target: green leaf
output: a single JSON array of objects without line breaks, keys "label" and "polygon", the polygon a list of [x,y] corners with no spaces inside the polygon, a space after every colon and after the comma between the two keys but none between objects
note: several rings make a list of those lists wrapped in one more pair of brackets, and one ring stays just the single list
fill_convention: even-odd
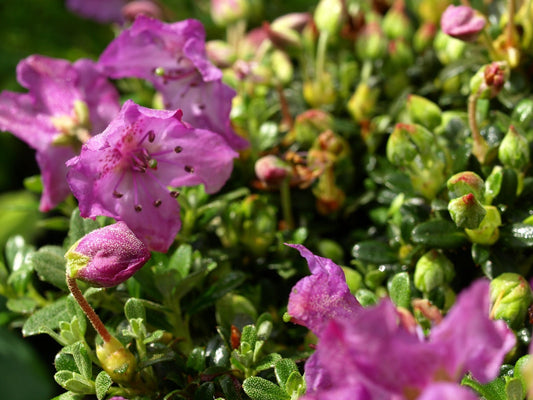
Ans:
[{"label": "green leaf", "polygon": [[523,400],[525,395],[525,392],[521,382],[520,378],[512,378],[508,380],[507,381],[505,385],[505,390],[507,398],[507,400]]},{"label": "green leaf", "polygon": [[413,229],[411,237],[414,243],[423,245],[434,248],[456,248],[466,243],[467,241],[465,234],[457,229],[456,225],[452,222],[447,220],[432,220],[419,224]]},{"label": "green leaf", "polygon": [[74,393],[70,392],[66,392],[52,399],[53,400],[82,400],[84,397],[85,396]]},{"label": "green leaf", "polygon": [[65,248],[69,249],[73,244],[84,236],[88,233],[100,227],[99,223],[95,220],[82,218],[80,215],[78,207],[71,214],[68,236],[65,241]]},{"label": "green leaf", "polygon": [[285,389],[287,393],[291,396],[291,399],[298,398],[306,392],[306,386],[305,381],[299,371],[295,371],[291,373],[286,382]]},{"label": "green leaf", "polygon": [[79,372],[77,365],[72,354],[69,354],[61,350],[55,357],[54,362],[55,367],[58,372],[64,370],[74,372]]},{"label": "green leaf", "polygon": [[188,244],[181,244],[176,250],[169,259],[168,268],[176,270],[180,273],[181,277],[184,278],[189,274],[192,264],[192,246]]},{"label": "green leaf", "polygon": [[195,347],[191,352],[188,357],[186,365],[188,369],[189,368],[199,372],[203,371],[205,369],[206,365],[205,349],[200,347]]},{"label": "green leaf", "polygon": [[235,383],[230,376],[226,375],[222,375],[218,380],[224,394],[225,399],[228,400],[240,400],[241,398],[240,394],[237,391],[235,387]]},{"label": "green leaf", "polygon": [[66,262],[64,256],[65,253],[62,247],[56,246],[44,246],[37,251],[31,254],[29,259],[41,280],[48,282],[63,290],[67,290],[66,277],[65,279],[66,269]]},{"label": "green leaf", "polygon": [[54,378],[58,384],[67,390],[80,394],[91,394],[95,393],[94,384],[93,382],[86,379],[81,375],[70,371],[62,370],[64,371],[57,372],[54,376]]},{"label": "green leaf", "polygon": [[259,372],[274,367],[276,363],[282,359],[281,355],[277,353],[269,353],[258,362],[254,367],[255,371]]},{"label": "green leaf", "polygon": [[19,298],[14,298],[8,299],[6,305],[9,310],[16,313],[25,314],[30,314],[37,308],[37,304],[36,300],[30,297],[23,297]]},{"label": "green leaf", "polygon": [[482,384],[477,381],[469,376],[465,376],[461,382],[461,384],[469,387],[473,389],[477,392],[487,400],[507,400],[506,395],[505,387],[505,383],[503,379],[498,378],[486,384]]},{"label": "green leaf", "polygon": [[105,371],[101,371],[97,376],[95,380],[95,387],[96,395],[98,400],[102,400],[105,396],[107,393],[113,382],[111,377]]},{"label": "green leaf", "polygon": [[71,312],[69,312],[67,304],[67,297],[63,297],[55,302],[42,308],[30,316],[23,325],[22,332],[24,336],[30,336],[42,333],[47,333],[58,328],[61,321],[65,321],[70,322],[73,316]]},{"label": "green leaf", "polygon": [[518,223],[507,226],[500,231],[500,240],[506,245],[513,248],[528,248],[533,247],[533,225],[524,224],[520,223]]},{"label": "green leaf", "polygon": [[248,396],[253,400],[290,400],[290,396],[281,388],[277,385],[272,382],[260,377],[248,377],[243,383],[243,389]]},{"label": "green leaf", "polygon": [[227,293],[235,289],[243,283],[245,279],[245,274],[240,271],[233,271],[226,274],[217,281],[210,285],[208,289],[203,292],[187,309],[188,314],[193,314],[215,303],[215,301],[222,297]]},{"label": "green leaf", "polygon": [[395,252],[385,243],[373,240],[365,241],[355,244],[352,250],[352,254],[355,259],[374,264],[387,264],[395,262],[397,258]]},{"label": "green leaf", "polygon": [[27,285],[31,278],[33,270],[32,264],[28,262],[28,255],[34,251],[34,247],[26,243],[22,236],[16,236],[11,238],[7,241],[5,251],[7,264],[10,268],[11,273],[8,279],[8,283],[20,294],[24,293]]},{"label": "green leaf", "polygon": [[146,313],[145,308],[143,303],[140,299],[134,298],[129,298],[126,303],[124,307],[125,316],[128,320],[135,319],[140,319],[146,322]]},{"label": "green leaf", "polygon": [[390,297],[396,306],[401,307],[408,309],[411,303],[411,287],[409,278],[409,274],[406,272],[396,273],[389,281],[388,284],[388,289]]},{"label": "green leaf", "polygon": [[195,392],[194,395],[194,400],[213,400],[215,397],[215,387],[213,382],[204,382],[206,383],[201,384]]},{"label": "green leaf", "polygon": [[276,362],[274,369],[276,379],[281,388],[285,389],[287,380],[294,371],[298,372],[298,368],[296,364],[293,360],[287,358],[283,358]]},{"label": "green leaf", "polygon": [[355,294],[356,298],[363,307],[366,307],[371,306],[377,304],[378,300],[378,298],[376,294],[371,291],[367,289],[359,289]]},{"label": "green leaf", "polygon": [[64,348],[63,349],[64,352],[72,355],[76,364],[78,370],[81,375],[86,378],[90,380],[92,376],[92,362],[89,355],[84,343],[80,341]]}]

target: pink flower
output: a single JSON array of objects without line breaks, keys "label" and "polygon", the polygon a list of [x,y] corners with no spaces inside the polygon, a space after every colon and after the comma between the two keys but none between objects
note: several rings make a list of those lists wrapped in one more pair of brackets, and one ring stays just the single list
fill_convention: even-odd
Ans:
[{"label": "pink flower", "polygon": [[485,18],[476,14],[475,10],[467,6],[458,6],[450,5],[444,12],[441,17],[441,28],[444,33],[455,38],[465,41],[474,41],[483,29],[486,23]]},{"label": "pink flower", "polygon": [[118,94],[115,88],[108,82],[106,77],[96,70],[94,62],[87,59],[79,60],[72,64],[67,61],[37,55],[33,55],[19,62],[17,69],[17,78],[20,84],[30,91],[26,94],[7,91],[0,93],[0,130],[9,131],[35,149],[37,161],[41,170],[44,189],[40,204],[41,211],[48,211],[66,198],[70,192],[66,179],[66,161],[78,153],[82,143],[92,135],[102,131],[119,110]]},{"label": "pink flower", "polygon": [[81,154],[68,162],[68,182],[79,203],[80,212],[83,217],[94,218],[99,215],[105,215],[125,222],[140,239],[152,250],[163,252],[167,251],[180,227],[180,216],[176,187],[203,184],[208,193],[216,192],[223,186],[232,172],[233,160],[237,155],[218,134],[205,130],[193,128],[181,122],[181,111],[154,110],[139,106],[128,99],[117,116],[104,132],[88,141],[82,148]]},{"label": "pink flower", "polygon": [[113,287],[128,279],[144,265],[151,255],[146,247],[122,221],[117,223],[95,230],[86,235],[74,244],[65,254],[68,272],[71,278],[79,279],[99,287]]},{"label": "pink flower", "polygon": [[103,23],[107,23],[114,22],[119,23],[123,22],[122,7],[126,4],[128,0],[67,0],[66,5],[71,11],[84,17]]},{"label": "pink flower", "polygon": [[205,34],[203,26],[199,21],[191,19],[169,24],[139,14],[130,28],[123,31],[103,52],[98,63],[103,72],[114,78],[136,77],[150,81],[163,96],[164,106],[168,109],[182,109],[184,121],[196,127],[210,130],[221,135],[233,149],[244,149],[249,143],[233,131],[229,117],[235,91],[222,82],[222,72],[208,61],[206,54],[205,43]]}]

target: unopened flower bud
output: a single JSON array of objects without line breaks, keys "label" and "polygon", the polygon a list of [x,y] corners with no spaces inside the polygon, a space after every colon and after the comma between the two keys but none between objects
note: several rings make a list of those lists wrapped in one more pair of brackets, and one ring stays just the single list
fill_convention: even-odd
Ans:
[{"label": "unopened flower bud", "polygon": [[347,106],[347,108],[355,121],[360,122],[370,118],[374,110],[377,99],[379,95],[379,89],[370,87],[366,82],[360,82],[355,91],[349,100]]},{"label": "unopened flower bud", "polygon": [[163,12],[160,6],[156,2],[149,0],[135,0],[129,2],[123,6],[121,12],[125,19],[129,21],[134,21],[138,15],[144,15],[152,18],[159,19],[163,19]]},{"label": "unopened flower bud", "polygon": [[403,69],[413,64],[414,58],[412,46],[402,39],[395,39],[389,41],[388,46],[388,64],[390,67]]},{"label": "unopened flower bud", "polygon": [[469,42],[476,40],[479,34],[483,29],[486,22],[484,17],[477,14],[475,10],[467,6],[458,6],[450,5],[444,12],[441,17],[441,27],[443,32],[457,39]]},{"label": "unopened flower bud", "polygon": [[236,58],[235,53],[233,49],[227,42],[220,40],[212,40],[207,42],[206,43],[206,52],[209,59],[212,62],[219,68],[226,68],[232,65]]},{"label": "unopened flower bud", "polygon": [[275,155],[267,155],[258,159],[255,164],[255,171],[257,178],[270,187],[277,187],[290,175],[291,171],[290,166]]},{"label": "unopened flower bud", "polygon": [[407,97],[407,110],[411,119],[414,123],[418,123],[431,130],[440,125],[442,118],[442,112],[439,106],[435,103],[419,95],[412,94]]},{"label": "unopened flower bud", "polygon": [[503,319],[514,329],[520,328],[523,324],[528,311],[528,307],[531,305],[533,298],[530,286],[524,277],[516,273],[507,272],[500,275],[492,280],[490,284],[490,297],[492,306],[491,315],[494,319]]},{"label": "unopened flower bud", "polygon": [[284,85],[285,85],[291,82],[293,78],[293,71],[294,73],[293,65],[287,53],[277,49],[274,49],[271,54],[270,58],[270,62],[272,70],[277,79]]},{"label": "unopened flower bud", "polygon": [[527,139],[517,131],[515,127],[511,124],[506,134],[499,147],[498,154],[500,160],[504,166],[521,170],[529,163],[530,159],[529,144]]},{"label": "unopened flower bud", "polygon": [[301,33],[306,25],[311,22],[311,14],[303,12],[301,13],[292,13],[284,15],[274,20],[272,23],[264,22],[263,25],[269,39],[275,46],[283,50],[293,47],[300,47],[302,42]]},{"label": "unopened flower bud", "polygon": [[404,39],[409,40],[413,34],[412,25],[404,10],[403,2],[394,2],[392,6],[385,15],[382,21],[382,28],[387,37],[391,39]]},{"label": "unopened flower bud", "polygon": [[96,346],[96,353],[97,357],[100,362],[102,367],[116,383],[126,383],[132,380],[135,373],[136,365],[136,358],[129,350],[124,347],[120,341],[113,337],[108,341]]},{"label": "unopened flower bud", "polygon": [[459,60],[463,56],[466,47],[466,43],[460,40],[445,34],[442,30],[438,30],[434,40],[434,48],[436,52],[437,57],[442,64],[447,65],[455,61]]},{"label": "unopened flower bud", "polygon": [[418,152],[417,146],[412,142],[410,133],[412,130],[410,125],[402,123],[397,123],[388,140],[386,150],[388,160],[393,164],[397,166],[401,166],[409,164],[415,158]]},{"label": "unopened flower bud", "polygon": [[499,227],[501,224],[501,217],[497,208],[493,206],[484,206],[486,214],[477,229],[465,229],[465,233],[466,233],[471,242],[486,245],[493,245],[499,238]]},{"label": "unopened flower bud", "polygon": [[435,250],[431,250],[423,255],[418,261],[415,268],[414,279],[414,283],[415,287],[425,293],[429,292],[435,288],[445,285],[451,282],[455,274],[453,264],[446,256],[439,251]]},{"label": "unopened flower bud", "polygon": [[378,21],[374,20],[369,20],[358,36],[355,45],[356,55],[362,60],[374,60],[382,58],[387,54],[387,39],[384,34]]},{"label": "unopened flower bud", "polygon": [[472,194],[480,201],[484,200],[485,185],[483,179],[478,175],[471,171],[464,171],[454,175],[448,179],[447,184],[450,199],[465,196],[463,195]]},{"label": "unopened flower bud", "polygon": [[211,5],[210,10],[213,21],[220,26],[227,26],[239,20],[247,19],[250,12],[250,5],[248,0],[211,0]]},{"label": "unopened flower bud", "polygon": [[289,144],[295,141],[299,143],[301,147],[310,147],[312,143],[316,140],[320,133],[332,127],[334,121],[332,115],[322,110],[316,109],[311,109],[299,114],[295,119],[293,127],[284,141]]},{"label": "unopened flower bud", "polygon": [[327,33],[331,37],[337,34],[341,27],[343,22],[343,9],[342,0],[320,0],[315,9],[314,15],[314,19],[317,29],[322,33]]},{"label": "unopened flower bud", "polygon": [[481,67],[471,79],[470,83],[471,93],[476,94],[479,98],[488,99],[496,97],[503,87],[509,75],[509,70],[507,64],[504,62],[491,62],[493,63]]},{"label": "unopened flower bud", "polygon": [[478,228],[481,222],[484,218],[487,212],[483,206],[472,193],[470,193],[460,197],[450,200],[448,205],[448,209],[453,220],[459,228],[463,228],[474,229]]},{"label": "unopened flower bud", "polygon": [[144,243],[137,238],[124,222],[117,223],[95,230],[86,235],[72,245],[65,255],[67,262],[67,273],[70,278],[82,280],[95,286],[106,287],[116,286],[129,278],[144,265],[151,255]]},{"label": "unopened flower bud", "polygon": [[413,47],[416,52],[421,52],[427,48],[432,44],[436,34],[437,30],[436,25],[430,22],[426,22],[419,27],[415,33],[413,39]]}]

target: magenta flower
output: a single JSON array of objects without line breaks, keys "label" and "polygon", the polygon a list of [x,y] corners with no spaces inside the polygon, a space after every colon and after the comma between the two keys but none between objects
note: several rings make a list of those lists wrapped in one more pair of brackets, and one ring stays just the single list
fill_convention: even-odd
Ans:
[{"label": "magenta flower", "polygon": [[360,310],[350,318],[331,320],[320,334],[317,349],[305,367],[308,394],[303,399],[328,398],[331,391],[340,389],[338,383],[347,388],[359,388],[363,386],[373,398],[424,399],[474,399],[473,394],[456,383],[469,371],[474,378],[484,383],[495,378],[506,353],[512,349],[515,343],[514,335],[503,321],[494,321],[489,318],[489,285],[487,281],[478,281],[460,295],[456,303],[444,320],[426,338],[419,332],[414,332],[403,325],[401,315],[390,300],[384,299],[377,306]]},{"label": "magenta flower", "polygon": [[312,275],[301,279],[293,288],[290,294],[288,308],[288,313],[291,317],[291,321],[304,326],[320,337],[322,331],[329,321],[333,319],[341,320],[353,318],[362,308],[347,286],[344,273],[340,267],[328,259],[314,255],[302,245],[287,244],[299,251],[302,256],[307,260]]},{"label": "magenta flower", "polygon": [[203,26],[199,21],[191,19],[169,24],[140,14],[130,28],[123,31],[103,52],[98,62],[102,70],[112,78],[136,77],[148,80],[162,93],[165,109],[181,109],[183,113],[183,120],[195,127],[210,130],[219,134],[235,149],[243,149],[248,145],[247,141],[235,133],[231,126],[229,116],[235,91],[222,82],[222,72],[207,60],[205,45],[205,34]]},{"label": "magenta flower", "polygon": [[483,29],[486,22],[484,17],[476,14],[475,10],[467,6],[459,6],[449,5],[441,17],[441,28],[444,33],[455,38],[465,41],[474,41]]},{"label": "magenta flower", "polygon": [[122,7],[126,5],[127,0],[66,0],[66,6],[73,12],[88,19],[92,19],[101,23],[110,23],[112,22],[119,23],[123,22]]},{"label": "magenta flower", "polygon": [[71,278],[79,279],[98,287],[113,287],[128,279],[144,265],[151,255],[146,246],[133,233],[123,221],[95,230],[86,235],[79,240],[69,249],[65,255],[68,273]]},{"label": "magenta flower", "polygon": [[33,55],[21,61],[17,68],[17,79],[22,86],[28,89],[30,93],[18,93],[7,91],[0,93],[0,130],[9,131],[36,150],[36,158],[40,168],[44,187],[40,205],[41,211],[48,211],[66,198],[70,192],[66,179],[66,170],[65,162],[78,153],[82,142],[86,141],[91,135],[102,131],[119,110],[118,94],[115,88],[108,82],[106,77],[96,70],[94,62],[86,59],[79,60],[72,64],[65,60],[50,58],[38,55]]},{"label": "magenta flower", "polygon": [[222,187],[232,172],[233,160],[237,155],[220,136],[207,130],[193,128],[181,122],[181,111],[154,110],[142,107],[128,99],[119,114],[102,134],[91,139],[83,147],[80,155],[69,161],[68,181],[73,193],[79,202],[80,213],[84,217],[94,218],[99,215],[105,215],[125,222],[150,250],[167,251],[180,227],[180,215],[176,187],[203,184],[209,194],[215,192]]}]

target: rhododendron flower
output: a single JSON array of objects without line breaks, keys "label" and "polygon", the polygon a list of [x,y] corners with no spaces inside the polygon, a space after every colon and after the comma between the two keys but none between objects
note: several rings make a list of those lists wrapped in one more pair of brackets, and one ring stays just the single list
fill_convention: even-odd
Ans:
[{"label": "rhododendron flower", "polygon": [[123,22],[122,7],[126,5],[127,0],[67,0],[66,5],[71,11],[84,17],[103,23],[107,23],[114,22],[119,23]]},{"label": "rhododendron flower", "polygon": [[113,78],[135,77],[149,80],[162,95],[165,108],[170,109],[180,108],[183,112],[183,120],[195,127],[210,130],[219,134],[235,149],[243,149],[248,145],[247,141],[235,133],[231,126],[229,116],[235,91],[221,81],[222,72],[207,60],[205,45],[205,32],[203,26],[199,21],[191,19],[169,24],[141,15],[135,19],[131,27],[123,31],[103,52],[98,62],[103,71]]},{"label": "rhododendron flower", "polygon": [[287,313],[291,316],[291,321],[306,327],[319,336],[330,319],[345,319],[353,317],[362,308],[350,291],[346,282],[343,270],[329,259],[317,256],[312,253],[304,245],[288,244],[298,250],[307,261],[312,275],[301,279],[293,288],[290,294]]},{"label": "rhododendron flower", "polygon": [[69,161],[68,183],[79,202],[80,214],[84,217],[94,218],[100,214],[126,222],[132,231],[152,250],[165,252],[172,243],[180,227],[180,218],[176,187],[181,186],[203,184],[209,194],[218,191],[230,176],[233,166],[233,159],[238,155],[220,136],[207,130],[193,128],[181,122],[181,111],[154,110],[139,106],[128,99],[118,115],[101,135],[92,138],[83,147],[80,155]]},{"label": "rhododendron flower", "polygon": [[0,93],[0,130],[9,131],[36,150],[36,158],[40,168],[44,187],[40,205],[41,211],[48,211],[66,198],[70,192],[66,179],[66,161],[78,153],[82,142],[86,141],[91,135],[101,132],[118,112],[120,108],[117,91],[96,68],[93,61],[86,59],[79,60],[72,64],[65,60],[51,58],[38,55],[33,55],[19,62],[17,69],[17,79],[22,86],[28,89],[30,93],[18,93],[7,91]]},{"label": "rhododendron flower", "polygon": [[144,244],[133,233],[124,222],[118,222],[92,231],[73,244],[65,255],[67,262],[67,270],[70,277],[82,280],[96,286],[105,287],[113,287],[125,281],[141,268],[150,257],[150,253]]},{"label": "rhododendron flower", "polygon": [[[456,303],[441,323],[432,329],[428,337],[424,337],[420,332],[414,332],[403,325],[401,315],[389,299],[382,300],[377,306],[360,310],[352,318],[332,319],[320,334],[317,349],[305,367],[308,395],[303,399],[327,398],[330,392],[339,390],[339,382],[346,388],[365,388],[372,398],[427,399],[447,398],[475,399],[468,391],[457,384],[467,372],[483,384],[495,378],[506,353],[512,349],[515,343],[515,336],[503,321],[494,321],[489,318],[489,281],[477,281],[469,288],[460,294]],[[348,400],[352,397],[337,397]]]},{"label": "rhododendron flower", "polygon": [[458,6],[450,5],[444,12],[441,17],[441,28],[444,33],[457,39],[465,41],[474,41],[483,29],[486,22],[484,17],[477,15],[475,10],[468,6]]}]

